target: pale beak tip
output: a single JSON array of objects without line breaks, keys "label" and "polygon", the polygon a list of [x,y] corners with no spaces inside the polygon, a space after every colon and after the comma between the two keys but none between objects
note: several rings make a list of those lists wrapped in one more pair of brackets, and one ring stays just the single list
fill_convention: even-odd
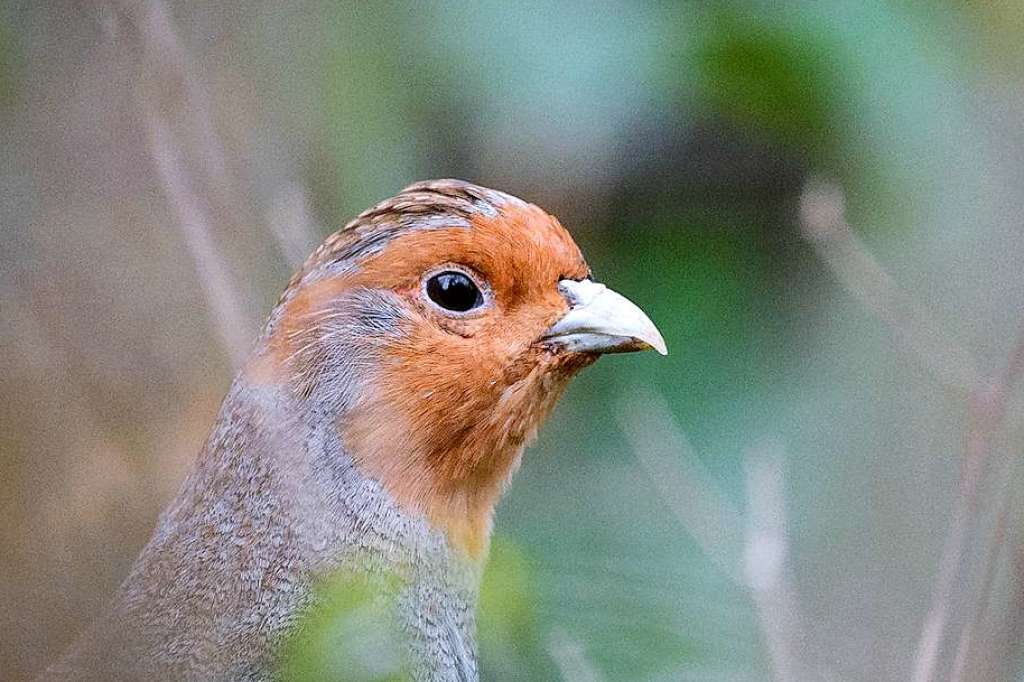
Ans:
[{"label": "pale beak tip", "polygon": [[649,342],[650,347],[662,356],[667,356],[668,352],[666,344],[659,332],[656,337]]},{"label": "pale beak tip", "polygon": [[659,330],[648,320],[647,328],[641,333],[633,338],[640,343],[644,349],[650,349],[655,351],[662,356],[668,356],[667,346]]}]

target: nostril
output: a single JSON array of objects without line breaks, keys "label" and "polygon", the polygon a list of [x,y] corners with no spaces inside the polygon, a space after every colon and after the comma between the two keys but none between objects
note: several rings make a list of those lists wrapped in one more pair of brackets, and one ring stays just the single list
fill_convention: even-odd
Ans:
[{"label": "nostril", "polygon": [[559,283],[558,288],[559,292],[563,295],[571,307],[584,306],[588,304],[598,295],[607,288],[604,285],[588,279],[580,280],[563,279]]}]

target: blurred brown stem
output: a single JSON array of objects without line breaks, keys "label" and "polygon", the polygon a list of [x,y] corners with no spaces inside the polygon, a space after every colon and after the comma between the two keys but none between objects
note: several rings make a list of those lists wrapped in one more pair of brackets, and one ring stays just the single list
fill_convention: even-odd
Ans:
[{"label": "blurred brown stem", "polygon": [[637,385],[625,392],[618,411],[622,430],[638,460],[665,503],[698,544],[706,556],[726,575],[739,585],[744,583],[741,565],[743,516],[720,490],[672,416],[663,396],[647,387]]},{"label": "blurred brown stem", "polygon": [[136,28],[145,72],[151,82],[148,97],[152,102],[159,102],[167,109],[180,106],[187,115],[182,117],[191,138],[196,142],[191,148],[201,161],[200,167],[208,180],[205,184],[219,202],[222,215],[236,225],[242,222],[250,222],[255,219],[246,209],[247,203],[240,200],[230,173],[221,142],[214,125],[209,96],[201,80],[197,77],[183,45],[176,32],[170,11],[162,0],[114,0],[130,23]]},{"label": "blurred brown stem", "polygon": [[226,352],[236,368],[242,363],[252,334],[252,328],[245,316],[226,264],[217,249],[212,235],[210,218],[186,168],[183,145],[170,126],[171,110],[185,110],[185,123],[197,129],[205,151],[207,164],[222,184],[226,184],[226,173],[205,101],[190,72],[185,53],[175,33],[169,13],[159,0],[148,0],[140,3],[122,1],[121,7],[137,29],[143,73],[138,93],[142,113],[147,127],[150,150],[165,193],[173,210],[195,264],[206,299],[211,305],[213,322]]},{"label": "blurred brown stem", "polygon": [[912,678],[913,682],[929,682],[934,676],[954,595],[954,589],[963,577],[967,533],[977,513],[979,486],[991,449],[991,440],[1002,421],[1003,409],[1002,390],[993,387],[972,393],[969,408],[969,430],[957,486],[952,519],[939,562],[939,573],[919,640]]},{"label": "blurred brown stem", "polygon": [[[977,603],[970,618],[963,628],[958,644],[950,678],[951,682],[960,682],[963,678],[977,631],[981,626],[987,613],[1001,550],[1006,541],[1008,519],[1015,499],[1012,474],[1015,463],[1012,459],[1008,466],[998,505],[999,510],[995,528],[983,555],[981,569],[983,576]],[[992,404],[987,407],[991,411],[986,415],[990,421],[987,437],[981,444],[990,450],[992,440],[1005,420],[1008,400],[1011,393],[1024,371],[1024,330],[1022,330],[1012,351],[1003,374],[994,384],[989,394]],[[979,408],[986,408],[983,403]]]},{"label": "blurred brown stem", "polygon": [[844,216],[845,204],[843,192],[838,185],[818,180],[810,180],[800,199],[800,216],[802,229],[809,242],[843,286],[870,311],[888,325],[898,340],[912,351],[913,356],[930,369],[938,380],[948,387],[963,393],[970,392],[978,384],[976,364],[970,353],[956,342],[929,314],[901,289],[857,237]]},{"label": "blurred brown stem", "polygon": [[243,318],[239,302],[225,264],[220,257],[210,234],[209,221],[198,198],[191,189],[185,172],[181,165],[173,139],[164,120],[152,110],[147,116],[151,149],[163,186],[185,236],[187,245],[195,263],[206,298],[212,307],[213,319],[222,343],[236,369],[243,362],[251,335],[249,325]]},{"label": "blurred brown stem", "polygon": [[[780,448],[769,444],[752,449],[746,460],[748,511],[745,517],[734,506],[706,470],[671,414],[663,396],[646,387],[638,385],[627,391],[616,412],[633,451],[663,500],[713,563],[726,575],[750,592],[773,667],[774,678],[780,682],[809,679],[837,679],[827,667],[812,671],[800,657],[804,647],[798,596],[787,574],[788,542],[785,517],[784,488]],[[745,525],[747,529],[745,536],[739,533]]]},{"label": "blurred brown stem", "polygon": [[974,646],[975,634],[983,622],[987,612],[996,575],[999,556],[1005,543],[1007,524],[1013,498],[1010,478],[1005,483],[1002,499],[994,533],[983,561],[983,578],[979,593],[979,602],[976,606],[970,619],[962,630],[950,676],[950,682],[959,682],[963,680],[969,658]]},{"label": "blurred brown stem", "polygon": [[[977,516],[980,482],[987,468],[993,440],[1003,425],[1009,394],[1024,370],[1024,334],[1018,339],[1003,375],[988,381],[981,379],[973,359],[967,351],[958,345],[908,296],[897,288],[892,279],[859,241],[845,219],[843,193],[838,185],[813,179],[807,185],[800,202],[800,214],[804,233],[827,265],[848,290],[889,326],[943,384],[968,393],[968,432],[954,499],[952,517],[940,558],[938,575],[919,639],[912,677],[913,682],[930,682],[934,676],[954,596],[954,589],[963,577],[968,532]],[[975,625],[984,614],[998,554],[998,546],[1003,540],[1005,519],[1001,513],[992,546],[985,559],[981,601],[977,611],[962,633],[954,668],[954,680],[965,668]]]},{"label": "blurred brown stem", "polygon": [[582,644],[562,629],[556,629],[547,636],[547,649],[558,668],[563,682],[600,682],[601,677],[586,655]]},{"label": "blurred brown stem", "polygon": [[796,607],[796,599],[785,575],[788,552],[788,539],[786,528],[783,473],[780,457],[766,448],[761,448],[748,454],[745,462],[746,484],[748,500],[748,531],[745,549],[745,579],[751,592],[773,667],[775,679],[781,682],[800,679],[797,653],[799,644],[799,616]]}]

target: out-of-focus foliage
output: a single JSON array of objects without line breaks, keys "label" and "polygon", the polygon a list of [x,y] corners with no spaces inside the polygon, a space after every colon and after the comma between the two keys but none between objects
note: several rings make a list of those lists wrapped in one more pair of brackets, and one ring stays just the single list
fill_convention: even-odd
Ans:
[{"label": "out-of-focus foliage", "polygon": [[501,535],[492,541],[490,555],[481,586],[478,632],[483,667],[482,676],[491,679],[509,679],[517,675],[537,679],[553,678],[557,674],[544,647],[541,624],[536,613],[536,579],[527,556],[524,551]]},{"label": "out-of-focus foliage", "polygon": [[328,576],[317,591],[315,605],[305,614],[282,652],[282,678],[299,682],[327,681],[331,680],[355,682],[401,682],[409,679],[403,654],[404,648],[402,636],[395,612],[401,581],[392,575],[370,580],[366,575],[344,574]]},{"label": "out-of-focus foliage", "polygon": [[[811,174],[841,181],[849,220],[883,268],[992,374],[1002,366],[1020,320],[1024,197],[1024,54],[1019,3],[745,2],[555,4],[351,2],[168,4],[223,152],[224,174],[201,135],[187,146],[186,160],[248,320],[264,317],[293,267],[274,232],[278,225],[304,250],[372,203],[423,177],[459,176],[521,195],[557,215],[572,230],[598,277],[645,307],[664,333],[671,354],[604,358],[575,382],[503,500],[479,618],[483,666],[492,679],[556,679],[560,645],[570,640],[604,680],[761,680],[771,675],[768,647],[749,587],[708,559],[658,487],[658,478],[631,449],[628,401],[643,389],[662,399],[727,503],[745,511],[744,466],[748,449],[766,438],[784,444],[790,566],[805,625],[799,653],[844,680],[907,680],[947,527],[966,423],[964,397],[940,385],[891,330],[843,290],[799,234],[798,197]],[[27,679],[71,640],[117,586],[200,445],[231,375],[184,239],[155,174],[140,117],[132,30],[104,3],[36,3],[0,6],[0,390],[1,566],[0,666],[4,679]],[[373,602],[363,587],[325,582],[323,603],[289,646],[287,675],[297,680],[354,672],[363,654],[346,650],[348,617]],[[966,679],[1011,679],[1019,577],[1007,553],[1001,560],[988,640]],[[950,617],[953,633],[969,618],[979,577],[971,575]],[[974,555],[983,555],[992,501],[984,497]],[[381,658],[359,672],[375,680],[395,673]],[[195,124],[184,104],[179,128]]]},{"label": "out-of-focus foliage", "polygon": [[[304,615],[282,651],[281,678],[298,682],[335,680],[349,682],[382,682],[408,680],[404,640],[395,612],[403,582],[396,576],[372,577],[342,572],[326,576],[317,589],[315,603]],[[490,557],[481,587],[478,638],[483,657],[484,675],[489,679],[506,679],[526,676],[532,679],[548,679],[558,675],[543,645],[536,613],[535,579],[525,554],[510,541],[500,537],[492,542]]]},{"label": "out-of-focus foliage", "polygon": [[774,135],[781,143],[826,157],[835,152],[830,147],[836,143],[836,103],[831,100],[839,94],[832,81],[843,66],[840,59],[819,34],[793,25],[768,19],[751,12],[739,12],[723,9],[710,13],[709,28],[698,51],[696,63],[699,76],[699,93],[706,97],[708,106],[734,119],[736,125],[753,129],[758,135]]}]

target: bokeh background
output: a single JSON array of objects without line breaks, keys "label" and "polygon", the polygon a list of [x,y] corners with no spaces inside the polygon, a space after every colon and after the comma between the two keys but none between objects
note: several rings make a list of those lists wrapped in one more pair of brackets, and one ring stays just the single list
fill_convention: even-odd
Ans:
[{"label": "bokeh background", "polygon": [[1024,433],[1012,362],[1024,299],[1024,10],[1019,2],[657,2],[651,3],[5,2],[0,14],[0,679],[25,681],[54,659],[111,596],[202,443],[237,363],[294,268],[317,242],[367,206],[424,177],[460,177],[518,194],[557,215],[577,238],[597,276],[642,305],[664,332],[671,353],[606,357],[574,383],[501,504],[481,623],[482,657],[488,679],[645,680],[1014,680],[1024,631],[1024,571],[1016,463]]}]

